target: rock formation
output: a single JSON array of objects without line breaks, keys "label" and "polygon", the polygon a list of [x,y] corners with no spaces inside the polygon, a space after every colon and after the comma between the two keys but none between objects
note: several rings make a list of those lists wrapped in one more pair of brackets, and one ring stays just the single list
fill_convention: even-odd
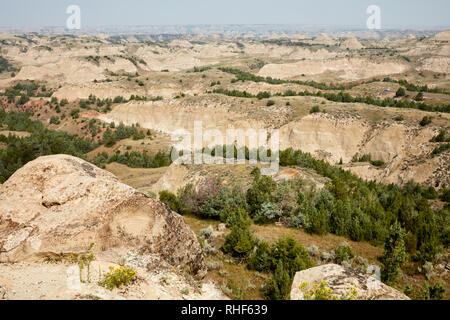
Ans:
[{"label": "rock formation", "polygon": [[440,33],[439,33],[432,38],[430,39],[437,41],[450,41],[450,30],[447,30]]},{"label": "rock formation", "polygon": [[323,34],[318,35],[313,41],[314,44],[327,45],[334,45],[335,43],[335,41],[326,34],[325,33],[321,33]]},{"label": "rock formation", "polygon": [[[356,289],[355,300],[410,300],[407,296],[393,288],[386,285],[373,277],[367,275],[363,272],[359,270],[350,268],[345,268],[339,265],[333,264],[319,266],[296,273],[292,286],[291,293],[291,300],[303,300],[305,291],[307,292],[316,284],[326,280],[326,287],[332,290],[333,295],[344,299],[348,294],[352,292],[352,289]],[[302,289],[302,284],[306,284]]]},{"label": "rock formation", "polygon": [[351,36],[349,37],[340,43],[340,47],[344,49],[362,49],[363,47],[363,46],[358,40],[355,36]]},{"label": "rock formation", "polygon": [[38,259],[53,254],[67,254],[85,251],[91,243],[95,244],[94,249],[104,251],[111,249],[125,253],[132,249],[140,254],[156,255],[166,263],[173,266],[184,265],[195,273],[203,273],[205,269],[202,251],[195,235],[180,215],[171,211],[163,204],[118,181],[115,176],[80,159],[66,155],[53,155],[39,158],[27,164],[16,172],[0,188],[0,262],[13,262]]}]

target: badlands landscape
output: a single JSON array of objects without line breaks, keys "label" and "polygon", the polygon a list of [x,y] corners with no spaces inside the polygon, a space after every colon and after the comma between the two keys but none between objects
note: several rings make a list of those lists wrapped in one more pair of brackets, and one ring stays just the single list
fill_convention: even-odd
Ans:
[{"label": "badlands landscape", "polygon": [[[254,35],[192,34],[81,35],[28,33],[0,34],[0,299],[448,299],[450,282],[449,246],[450,238],[450,30],[428,34],[394,32],[377,33],[326,33]],[[186,158],[173,159],[172,155],[181,153],[179,130],[195,135],[195,122],[224,135],[227,129],[279,131],[279,170],[268,176],[261,173],[268,163],[248,161],[250,139],[227,141],[223,155],[209,149],[219,145],[205,138],[195,147],[210,151],[207,157],[222,161],[226,150],[248,155],[243,163],[226,164],[186,163]]]}]

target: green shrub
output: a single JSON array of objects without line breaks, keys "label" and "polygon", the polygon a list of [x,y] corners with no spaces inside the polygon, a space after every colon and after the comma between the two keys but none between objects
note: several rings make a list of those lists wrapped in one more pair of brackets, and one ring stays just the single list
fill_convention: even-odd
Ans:
[{"label": "green shrub", "polygon": [[277,188],[277,183],[269,176],[256,176],[252,185],[252,187],[247,190],[246,198],[249,206],[250,214],[253,216],[257,214],[261,209],[263,203],[272,202],[273,198],[273,194]]},{"label": "green shrub", "polygon": [[256,245],[256,251],[251,256],[248,261],[247,265],[248,269],[252,270],[256,270],[262,272],[268,272],[272,271],[273,265],[272,257],[271,248],[267,242],[260,239]]},{"label": "green shrub", "polygon": [[441,200],[445,202],[450,202],[450,188],[445,188],[441,191],[442,193],[440,197]]},{"label": "green shrub", "polygon": [[415,97],[414,100],[417,101],[422,101],[424,100],[424,96],[423,92],[419,92]]},{"label": "green shrub", "polygon": [[437,192],[433,186],[428,186],[430,187],[426,188],[422,194],[426,199],[431,199],[429,200],[436,199],[438,197],[438,193]]},{"label": "green shrub", "polygon": [[444,130],[440,130],[439,134],[431,139],[430,142],[450,142],[450,137],[447,137],[447,132]]},{"label": "green shrub", "polygon": [[253,249],[255,244],[255,241],[252,234],[250,230],[251,220],[246,212],[242,209],[238,209],[236,216],[237,221],[233,225],[230,233],[226,236],[224,245],[222,247],[222,252],[230,254],[235,257],[244,258],[248,256]]},{"label": "green shrub", "polygon": [[426,126],[432,123],[432,117],[426,116],[424,116],[420,122],[419,124],[422,126]]},{"label": "green shrub", "polygon": [[293,279],[289,274],[287,270],[284,269],[282,261],[279,261],[277,265],[276,269],[271,279],[268,280],[265,285],[264,297],[269,300],[288,300],[290,295],[291,287]]},{"label": "green shrub", "polygon": [[406,92],[404,88],[402,87],[401,87],[397,90],[396,95],[396,97],[402,97],[406,96]]},{"label": "green shrub", "polygon": [[378,167],[382,167],[385,166],[385,162],[381,160],[373,160],[369,162],[374,166]]},{"label": "green shrub", "polygon": [[354,255],[350,247],[347,242],[342,242],[342,243],[335,247],[334,249],[336,260],[337,263],[340,264],[353,258],[355,256]]},{"label": "green shrub", "polygon": [[80,118],[79,117],[80,110],[78,109],[72,109],[70,113],[71,117],[74,119]]},{"label": "green shrub", "polygon": [[241,208],[245,210],[246,208],[246,203],[245,196],[242,192],[240,187],[235,186],[233,187],[221,187],[219,192],[216,196],[210,195],[202,205],[199,213],[203,216],[210,218],[219,219],[225,223],[228,218],[229,213]]},{"label": "green shrub", "polygon": [[266,202],[262,204],[261,208],[255,215],[253,219],[256,223],[266,223],[271,222],[280,217],[281,215],[281,211],[276,204],[270,202]]},{"label": "green shrub", "polygon": [[54,116],[53,115],[50,119],[49,124],[60,124],[60,121],[58,117]]},{"label": "green shrub", "polygon": [[293,277],[297,271],[305,270],[313,266],[308,253],[306,249],[294,238],[290,236],[287,236],[282,238],[275,243],[271,249],[271,255],[275,264],[279,261],[283,261],[283,266],[288,272],[291,277]]},{"label": "green shrub", "polygon": [[445,143],[447,144],[443,144],[433,150],[432,154],[435,155],[441,154],[442,153],[450,149],[450,143]]},{"label": "green shrub", "polygon": [[268,100],[266,105],[268,106],[272,106],[275,105],[275,101],[273,100]]},{"label": "green shrub", "polygon": [[164,190],[159,192],[159,200],[163,203],[167,205],[171,210],[176,212],[179,213],[179,203],[178,199],[176,195],[166,190]]},{"label": "green shrub", "polygon": [[405,246],[406,250],[409,254],[413,254],[416,252],[417,244],[417,237],[409,231],[406,235],[405,238]]},{"label": "green shrub", "polygon": [[265,91],[263,92],[259,92],[256,96],[257,99],[261,100],[263,99],[267,99],[271,97],[271,96],[270,92]]},{"label": "green shrub", "polygon": [[392,283],[396,280],[400,273],[400,270],[406,261],[407,254],[404,241],[405,237],[405,231],[401,228],[400,224],[396,222],[391,226],[388,237],[386,238],[383,255],[381,259],[381,277],[382,281],[388,283]]},{"label": "green shrub", "polygon": [[307,211],[306,218],[306,232],[314,234],[323,235],[328,234],[330,230],[329,221],[329,213],[323,210],[318,209],[314,207],[309,206]]},{"label": "green shrub", "polygon": [[294,238],[290,236],[286,236],[281,238],[275,243],[270,246],[265,242],[261,241],[257,244],[257,248],[254,254],[249,259],[247,267],[250,269],[262,272],[275,271],[280,261],[283,263],[283,267],[292,278],[298,270],[299,271],[312,267],[313,264],[306,249]]},{"label": "green shrub", "polygon": [[314,106],[311,108],[309,113],[312,114],[316,113],[320,113],[321,112],[320,107],[316,105],[317,106]]},{"label": "green shrub", "polygon": [[445,297],[446,288],[442,281],[441,282],[431,285],[426,282],[424,284],[417,293],[413,294],[413,298],[417,300],[443,300]]},{"label": "green shrub", "polygon": [[134,133],[132,136],[132,140],[140,140],[145,138],[145,134],[142,132],[141,131]]}]

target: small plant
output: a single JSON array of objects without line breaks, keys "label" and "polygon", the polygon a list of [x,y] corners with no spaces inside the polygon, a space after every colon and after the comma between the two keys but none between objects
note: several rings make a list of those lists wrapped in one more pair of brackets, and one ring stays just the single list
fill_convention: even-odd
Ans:
[{"label": "small plant", "polygon": [[184,287],[181,291],[182,294],[184,295],[188,295],[189,293],[189,288],[188,287]]},{"label": "small plant", "polygon": [[244,293],[243,290],[238,282],[233,279],[229,279],[231,280],[228,280],[227,285],[223,284],[221,288],[224,293],[228,296],[234,300],[243,300]]},{"label": "small plant", "polygon": [[115,288],[119,288],[124,285],[128,285],[136,280],[136,271],[131,268],[132,267],[124,266],[115,269],[114,267],[110,266],[109,269],[110,270],[98,284],[101,286],[111,290]]},{"label": "small plant", "polygon": [[415,97],[414,99],[417,101],[423,101],[424,99],[424,97],[423,92],[419,92]]},{"label": "small plant", "polygon": [[343,242],[337,246],[334,250],[337,263],[340,264],[353,258],[354,256],[353,251],[352,253],[350,246],[345,242]]},{"label": "small plant", "polygon": [[440,282],[433,285],[430,285],[426,282],[415,295],[414,298],[418,300],[440,300],[444,299],[444,295],[446,291],[447,290],[441,280]]},{"label": "small plant", "polygon": [[59,117],[53,116],[50,118],[50,122],[48,123],[53,124],[60,124],[60,120],[57,118]]},{"label": "small plant", "polygon": [[307,300],[355,300],[357,294],[357,290],[352,287],[349,293],[342,297],[333,294],[333,290],[327,286],[327,282],[323,280],[319,284],[315,284],[313,288],[309,290],[305,290],[309,283],[303,282],[300,288],[304,293],[304,299]]},{"label": "small plant", "polygon": [[318,246],[314,245],[312,245],[307,248],[308,253],[311,257],[315,257],[319,256],[320,252]]},{"label": "small plant", "polygon": [[319,113],[320,113],[320,107],[316,105],[317,106],[313,106],[310,110],[310,114]]},{"label": "small plant", "polygon": [[90,267],[92,262],[95,258],[95,256],[93,252],[94,243],[91,243],[87,254],[72,254],[71,259],[72,262],[78,264],[80,275],[80,282],[85,282],[82,278],[82,274],[85,267],[87,270],[87,282],[90,282]]},{"label": "small plant", "polygon": [[276,204],[275,204],[271,202],[267,202],[263,203],[260,210],[255,214],[254,219],[255,223],[262,223],[260,224],[266,223],[272,221],[281,216],[282,212],[281,211]]},{"label": "small plant", "polygon": [[422,120],[421,120],[419,124],[422,126],[426,126],[432,123],[432,117],[428,116],[424,116]]},{"label": "small plant", "polygon": [[445,143],[447,144],[443,144],[433,150],[432,154],[435,155],[441,154],[442,153],[450,149],[450,143]]},{"label": "small plant", "polygon": [[441,130],[437,136],[433,137],[430,141],[431,142],[450,142],[450,136],[448,137],[446,132],[445,130]]},{"label": "small plant", "polygon": [[201,230],[199,236],[200,239],[204,240],[208,240],[212,238],[213,228],[212,226],[208,226],[208,227]]},{"label": "small plant", "polygon": [[79,116],[80,110],[78,109],[74,109],[72,110],[71,110],[70,114],[73,119],[75,119],[79,118]]},{"label": "small plant", "polygon": [[267,106],[271,106],[275,105],[275,101],[273,100],[268,100],[267,102]]}]

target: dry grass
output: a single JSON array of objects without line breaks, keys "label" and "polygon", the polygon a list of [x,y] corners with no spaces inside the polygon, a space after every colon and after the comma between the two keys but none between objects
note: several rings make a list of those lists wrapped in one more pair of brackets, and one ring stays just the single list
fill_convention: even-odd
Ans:
[{"label": "dry grass", "polygon": [[[295,238],[305,247],[313,245],[317,245],[321,251],[329,251],[344,241],[348,243],[354,253],[367,259],[372,263],[377,263],[377,257],[381,256],[383,249],[364,242],[355,242],[343,237],[330,234],[324,236],[309,234],[301,230],[273,225],[252,225],[251,228],[255,236],[270,243],[274,243],[284,236],[292,236]],[[186,222],[197,235],[200,231],[200,230],[209,226],[210,225],[215,227],[220,223],[216,220],[204,220],[194,216],[183,216]]]},{"label": "dry grass", "polygon": [[10,135],[16,136],[16,137],[20,138],[27,137],[31,135],[29,132],[21,131],[9,131],[5,130],[7,131],[0,131],[0,135],[3,135],[7,137]]},{"label": "dry grass", "polygon": [[304,247],[314,245],[318,246],[321,251],[329,251],[344,241],[348,243],[355,255],[361,256],[367,259],[371,263],[377,263],[377,259],[382,253],[382,248],[373,246],[373,245],[363,242],[355,242],[343,237],[330,234],[321,236],[317,235],[309,234],[301,230],[284,227],[283,226],[269,225],[260,226],[258,225],[253,225],[252,230],[257,237],[270,243],[274,243],[284,236],[292,236],[298,240]]},{"label": "dry grass", "polygon": [[126,184],[131,186],[140,191],[145,192],[149,191],[152,185],[158,181],[164,174],[167,171],[168,167],[156,168],[130,168],[124,165],[117,163],[111,163],[106,166],[106,170],[112,173],[119,178],[119,180]]}]

